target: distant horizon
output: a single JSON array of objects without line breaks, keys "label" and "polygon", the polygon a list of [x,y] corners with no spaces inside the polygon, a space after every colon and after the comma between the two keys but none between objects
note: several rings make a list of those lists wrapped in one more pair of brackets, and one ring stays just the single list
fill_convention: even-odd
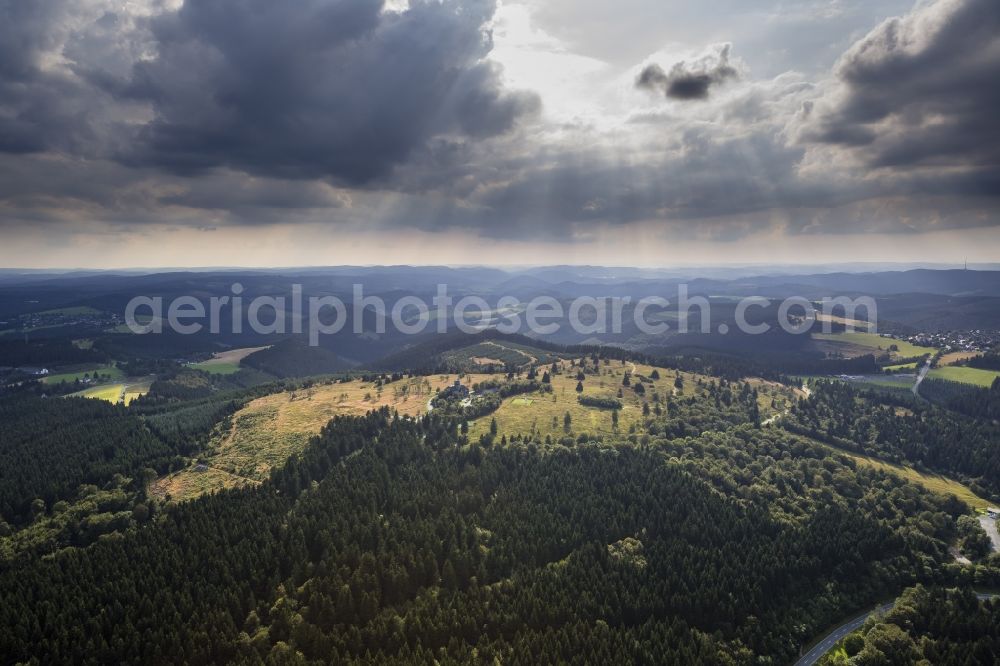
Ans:
[{"label": "distant horizon", "polygon": [[0,267],[0,274],[43,274],[110,273],[150,274],[182,272],[229,272],[252,271],[278,272],[285,271],[314,271],[356,269],[370,270],[375,269],[486,269],[514,272],[548,269],[593,269],[659,273],[707,270],[760,270],[761,275],[794,271],[799,275],[831,273],[904,272],[917,270],[960,271],[1000,271],[1000,262],[970,262],[966,265],[949,262],[914,262],[870,261],[839,264],[791,263],[774,264],[763,262],[733,263],[711,263],[627,266],[612,264],[578,263],[526,264],[450,263],[407,263],[373,264],[362,263],[281,265],[235,265],[173,266],[169,265],[149,267],[129,266],[94,267]]}]

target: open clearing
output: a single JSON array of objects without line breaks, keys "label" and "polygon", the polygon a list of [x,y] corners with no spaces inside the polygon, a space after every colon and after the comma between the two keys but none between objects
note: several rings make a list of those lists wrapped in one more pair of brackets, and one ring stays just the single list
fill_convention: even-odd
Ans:
[{"label": "open clearing", "polygon": [[215,353],[211,359],[199,363],[189,364],[189,367],[214,374],[219,374],[223,375],[234,374],[240,370],[240,362],[248,356],[254,353],[269,348],[266,346],[265,347],[241,348]]},{"label": "open clearing", "polygon": [[958,366],[950,366],[932,369],[928,374],[928,377],[934,379],[940,379],[949,381],[974,385],[989,388],[1000,375],[1000,371],[987,370]]},{"label": "open clearing", "polygon": [[[837,352],[849,357],[881,352],[890,354],[891,358],[909,358],[936,353],[934,348],[917,346],[905,341],[882,337],[876,334],[857,332],[828,333],[813,333],[812,336],[818,347],[824,351],[830,351]],[[891,346],[896,346],[897,351],[889,352]]]},{"label": "open clearing", "polygon": [[[234,414],[227,426],[216,431],[200,459],[203,465],[194,464],[183,470],[157,480],[152,484],[151,491],[159,497],[169,495],[174,499],[183,500],[244,482],[258,482],[266,479],[271,469],[292,455],[302,451],[310,439],[337,415],[361,415],[379,407],[388,406],[405,415],[417,416],[427,411],[427,401],[439,390],[453,383],[458,375],[439,375],[404,379],[378,387],[372,383],[359,380],[319,385],[310,388],[273,394],[256,399]],[[467,375],[462,377],[463,383],[470,385],[487,379],[490,375]]]},{"label": "open clearing", "polygon": [[[652,368],[613,361],[608,365],[600,365],[600,376],[588,374],[583,382],[584,390],[581,394],[576,391],[578,369],[565,362],[559,364],[561,374],[551,376],[552,393],[539,393],[505,399],[498,410],[470,423],[469,440],[475,441],[489,432],[492,419],[496,419],[500,433],[509,437],[516,435],[559,438],[565,436],[564,423],[565,414],[569,412],[571,420],[570,431],[574,434],[613,434],[612,410],[580,405],[577,396],[620,399],[624,407],[619,411],[618,433],[627,433],[632,425],[641,421],[643,399],[630,388],[624,388],[622,399],[616,398],[626,372],[634,371],[647,377],[652,372]],[[646,385],[646,400],[651,400],[653,391],[659,391],[664,397],[673,390],[674,374],[663,370],[660,381]],[[539,372],[550,370],[550,366],[544,366]]]},{"label": "open clearing", "polygon": [[150,485],[149,494],[163,500],[169,497],[174,500],[192,499],[204,494],[221,490],[252,485],[259,483],[253,480],[237,476],[221,470],[203,465],[195,465],[156,480]]},{"label": "open clearing", "polygon": [[[565,414],[569,413],[571,421],[569,433],[576,437],[581,434],[598,435],[628,434],[631,428],[643,422],[643,403],[648,402],[652,409],[654,392],[664,399],[669,395],[693,395],[699,379],[708,382],[717,379],[681,372],[684,389],[675,389],[674,382],[678,373],[672,370],[658,369],[660,380],[644,382],[645,394],[640,396],[632,388],[621,386],[626,373],[630,373],[633,386],[639,376],[649,379],[655,369],[651,366],[615,361],[600,366],[600,375],[586,374],[583,393],[576,392],[578,367],[572,367],[569,361],[559,361],[560,373],[551,377],[552,393],[538,393],[505,399],[498,410],[470,423],[469,438],[472,442],[489,432],[492,420],[496,419],[499,434],[509,437],[519,435],[558,439],[567,435],[564,425]],[[760,392],[761,419],[771,416],[771,400],[776,397],[783,404],[793,393],[792,389],[760,380],[749,380]],[[617,432],[614,428],[612,410],[582,405],[577,401],[580,395],[597,398],[614,398],[622,403]],[[623,389],[621,399],[617,396],[619,388]],[[548,370],[551,366],[543,366],[539,371]]]}]

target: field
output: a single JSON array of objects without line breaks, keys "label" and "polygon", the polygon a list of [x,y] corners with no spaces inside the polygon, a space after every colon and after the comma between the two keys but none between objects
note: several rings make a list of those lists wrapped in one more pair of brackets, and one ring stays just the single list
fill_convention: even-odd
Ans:
[{"label": "field", "polygon": [[863,383],[886,388],[898,388],[911,389],[916,379],[914,375],[908,375],[904,374],[895,376],[887,375],[877,375],[867,376],[863,379]]},{"label": "field", "polygon": [[936,352],[934,348],[916,346],[906,341],[884,338],[876,334],[857,332],[843,332],[830,334],[816,333],[812,334],[813,339],[821,350],[837,352],[849,357],[881,352],[888,353],[889,348],[895,344],[897,351],[890,353],[892,358],[909,358],[932,354]]},{"label": "field", "polygon": [[188,367],[210,373],[223,375],[234,374],[240,370],[240,362],[249,355],[267,348],[268,347],[256,347],[254,348],[241,348],[215,353],[211,359],[198,363],[190,364]]},{"label": "field", "polygon": [[150,389],[153,379],[152,377],[147,377],[94,386],[72,394],[66,397],[80,397],[103,400],[116,404],[121,403],[128,405],[136,398],[147,393]]},{"label": "field", "polygon": [[910,363],[898,365],[888,366],[884,367],[885,370],[893,372],[916,371],[918,365],[915,361],[914,363]]},{"label": "field", "polygon": [[68,367],[63,369],[55,374],[50,374],[41,381],[45,384],[57,384],[63,382],[72,382],[83,379],[87,376],[93,377],[96,372],[108,381],[117,381],[124,378],[124,374],[116,365],[90,365],[75,367]]},{"label": "field", "polygon": [[[106,332],[110,333],[129,334],[133,333],[132,329],[125,322],[116,326],[106,330]],[[146,314],[137,314],[135,316],[135,323],[141,326],[145,326],[153,322],[154,318],[153,316]]]},{"label": "field", "polygon": [[97,386],[73,394],[69,397],[80,397],[103,400],[113,403],[121,402],[125,389],[125,384],[120,383]]},{"label": "field", "polygon": [[[817,313],[815,318],[820,323],[827,321],[846,326],[850,326],[859,331],[867,331],[870,327],[869,322],[861,320],[853,319],[832,315]],[[822,330],[822,323],[820,325],[817,330]]]},{"label": "field", "polygon": [[949,381],[974,385],[989,388],[1000,375],[1000,371],[985,370],[981,369],[958,366],[950,366],[932,369],[928,374],[928,378],[940,379]]},{"label": "field", "polygon": [[[358,380],[320,385],[307,389],[277,393],[254,400],[234,415],[227,427],[214,433],[205,453],[201,457],[202,466],[194,463],[189,467],[152,483],[151,492],[162,498],[168,495],[177,500],[191,499],[205,493],[243,483],[255,483],[265,479],[272,468],[303,449],[311,437],[317,434],[335,415],[359,415],[383,406],[389,406],[403,414],[415,416],[426,412],[428,400],[439,390],[454,382],[456,374],[405,379],[379,387],[370,382]],[[468,385],[487,379],[487,375],[467,375],[461,380]]]},{"label": "field", "polygon": [[238,363],[213,363],[211,360],[206,362],[191,364],[187,367],[212,374],[225,375],[230,375],[239,372],[241,368]]},{"label": "field", "polygon": [[942,355],[938,362],[938,366],[948,366],[963,362],[975,357],[981,355],[981,352],[953,352]]},{"label": "field", "polygon": [[849,378],[832,378],[836,381],[843,381],[855,386],[872,388],[874,387],[904,391],[910,391],[915,383],[916,377],[916,373],[903,373],[901,374],[881,374],[853,376]]}]

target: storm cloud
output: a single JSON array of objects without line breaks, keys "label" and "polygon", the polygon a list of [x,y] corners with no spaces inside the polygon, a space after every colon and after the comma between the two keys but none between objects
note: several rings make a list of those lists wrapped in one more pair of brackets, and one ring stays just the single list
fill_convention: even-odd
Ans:
[{"label": "storm cloud", "polygon": [[[495,0],[416,2],[404,12],[385,11],[381,0],[305,0],[291,4],[260,0],[188,0],[172,11],[152,1],[138,20],[112,8],[57,0],[42,2],[0,0],[5,20],[0,35],[0,151],[25,153],[50,150],[191,174],[218,167],[283,178],[328,178],[358,185],[384,176],[433,138],[446,137],[456,141],[487,138],[509,132],[522,117],[538,112],[539,99],[533,92],[505,90],[497,66],[484,60],[493,46],[486,25],[495,11]],[[70,62],[61,68],[47,64],[59,59]]]},{"label": "storm cloud", "polygon": [[[789,16],[787,3],[720,1],[711,11],[692,3],[628,0],[636,15],[659,17],[667,32],[644,26],[642,48],[606,38],[604,24],[618,11],[594,0],[569,2],[472,0],[301,0],[290,4],[270,0],[0,0],[0,229],[73,228],[233,227],[253,233],[267,226],[465,235],[475,238],[573,243],[642,226],[652,234],[730,242],[752,234],[907,233],[997,225],[1000,217],[1000,125],[994,118],[1000,95],[1000,5],[994,0],[933,0],[891,19],[902,3],[804,2]],[[574,31],[573,17],[553,11],[573,5],[591,18]],[[803,52],[815,42],[824,55],[799,68]],[[602,60],[572,49],[599,42]],[[534,20],[544,16],[563,33],[544,32]],[[687,33],[678,16],[698,27],[690,41],[677,43]],[[751,40],[754,16],[769,25]]]},{"label": "storm cloud", "polygon": [[382,12],[382,3],[372,0],[305,0],[290,5],[269,0],[188,0],[178,12],[158,17],[151,23],[158,56],[136,64],[125,91],[133,98],[150,102],[156,117],[139,130],[134,148],[122,158],[182,172],[223,165],[256,174],[286,177],[332,177],[356,185],[382,176],[433,137],[451,135],[480,138],[504,133],[539,104],[535,94],[503,90],[496,67],[482,61],[492,46],[484,25],[496,9],[493,1],[416,3],[406,12]]},{"label": "storm cloud", "polygon": [[943,177],[950,180],[954,173],[944,174],[944,169],[961,169],[970,175],[968,186],[1000,196],[996,183],[1000,174],[1000,122],[996,121],[1000,98],[1000,6],[995,0],[940,0],[922,5],[911,14],[887,20],[854,45],[839,61],[835,71],[839,85],[827,101],[810,110],[812,117],[806,131],[807,139],[845,148],[870,167],[904,171],[941,169]]},{"label": "storm cloud", "polygon": [[708,98],[711,88],[732,79],[738,78],[739,72],[729,61],[731,45],[726,44],[716,52],[691,62],[682,61],[674,64],[668,74],[657,64],[653,63],[646,66],[640,73],[635,83],[638,88],[661,92],[668,98],[679,100],[703,100]]}]

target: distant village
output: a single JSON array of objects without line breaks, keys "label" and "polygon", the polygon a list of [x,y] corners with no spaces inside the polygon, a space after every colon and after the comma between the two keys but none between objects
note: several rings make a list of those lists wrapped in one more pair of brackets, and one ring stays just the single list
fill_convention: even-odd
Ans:
[{"label": "distant village", "polygon": [[26,314],[7,321],[0,321],[0,332],[9,335],[17,333],[28,333],[32,331],[60,327],[83,327],[103,329],[113,328],[124,323],[123,317],[117,314],[98,310],[87,307],[81,307]]},{"label": "distant village", "polygon": [[949,352],[984,352],[997,348],[1000,344],[1000,330],[976,329],[974,330],[962,330],[933,333],[923,333],[907,336],[892,336],[887,334],[883,336],[906,341],[919,346],[932,347]]}]

